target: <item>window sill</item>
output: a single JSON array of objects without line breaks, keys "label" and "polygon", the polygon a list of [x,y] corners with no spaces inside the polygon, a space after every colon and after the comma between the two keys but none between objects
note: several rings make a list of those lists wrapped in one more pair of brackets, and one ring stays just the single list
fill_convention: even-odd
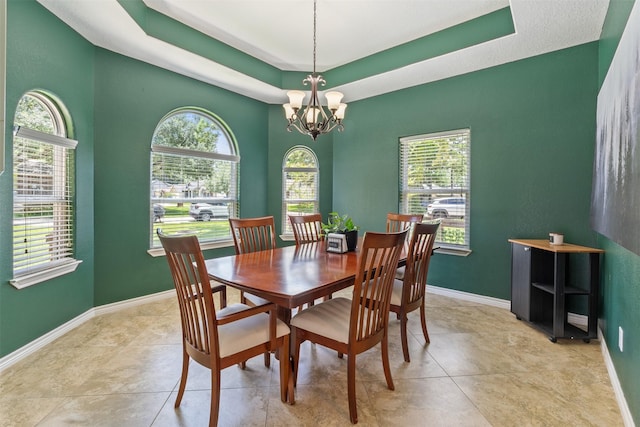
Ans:
[{"label": "window sill", "polygon": [[469,256],[472,252],[472,250],[464,248],[441,247],[434,249],[434,253],[439,254],[448,255],[461,256],[465,256],[463,257]]},{"label": "window sill", "polygon": [[[224,240],[226,241],[208,242],[202,243],[200,246],[203,251],[207,250],[223,248],[228,247],[233,247],[234,245],[233,240]],[[161,247],[159,248],[154,248],[147,250],[148,254],[153,257],[158,257],[165,256],[165,250]]]},{"label": "window sill", "polygon": [[295,241],[294,235],[292,234],[281,234],[283,235],[279,235],[280,239],[283,241]]},{"label": "window sill", "polygon": [[9,280],[9,283],[17,289],[22,289],[63,275],[74,272],[82,261],[80,260],[71,260],[44,270],[22,276]]}]

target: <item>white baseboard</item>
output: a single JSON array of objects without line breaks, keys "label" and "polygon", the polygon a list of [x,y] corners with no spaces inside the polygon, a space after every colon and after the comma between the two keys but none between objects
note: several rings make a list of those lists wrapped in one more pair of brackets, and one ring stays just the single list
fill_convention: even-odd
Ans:
[{"label": "white baseboard", "polygon": [[601,349],[610,380],[619,406],[625,427],[635,427],[635,424],[620,383],[604,337],[600,328],[598,328],[598,335],[601,345]]},{"label": "white baseboard", "polygon": [[[427,293],[435,294],[472,302],[504,309],[510,310],[511,305],[511,301],[461,291],[438,287],[431,285],[427,285]],[[574,313],[568,313],[568,322],[577,326],[587,327],[588,323],[588,316]]]},{"label": "white baseboard", "polygon": [[92,308],[54,329],[15,351],[1,358],[0,359],[0,372],[9,367],[55,340],[84,323],[95,316],[120,310],[126,308],[135,306],[174,296],[174,289],[158,293]]},{"label": "white baseboard", "polygon": [[175,292],[174,288],[169,290],[145,296],[134,298],[127,300],[104,305],[94,308],[95,315],[100,315],[115,312],[125,308],[129,308],[143,304],[164,299],[171,297],[175,297]]},{"label": "white baseboard", "polygon": [[50,343],[94,317],[94,309],[91,309],[63,324],[51,331],[41,336],[35,340],[7,355],[0,359],[0,372]]},{"label": "white baseboard", "polygon": [[510,300],[505,300],[461,291],[429,285],[426,288],[427,293],[435,294],[463,300],[510,310],[511,304]]}]

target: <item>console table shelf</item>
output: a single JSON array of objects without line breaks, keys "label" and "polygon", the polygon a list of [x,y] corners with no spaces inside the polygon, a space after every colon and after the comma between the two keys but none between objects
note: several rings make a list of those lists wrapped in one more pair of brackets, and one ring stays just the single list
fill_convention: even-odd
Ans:
[{"label": "console table shelf", "polygon": [[[597,337],[597,318],[600,265],[600,255],[604,250],[569,244],[551,245],[548,240],[508,239],[512,246],[511,296],[511,310],[518,319],[526,321],[546,333],[552,342],[556,342],[558,338],[582,339],[586,342]],[[588,255],[588,283],[567,285],[567,268],[570,256]],[[586,298],[588,309],[588,324],[586,332],[568,322],[567,306],[568,300],[573,298]]]}]

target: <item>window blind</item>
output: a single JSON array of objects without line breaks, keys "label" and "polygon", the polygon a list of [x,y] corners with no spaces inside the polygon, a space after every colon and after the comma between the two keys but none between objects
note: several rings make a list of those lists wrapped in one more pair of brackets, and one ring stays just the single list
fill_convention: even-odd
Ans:
[{"label": "window blind", "polygon": [[49,268],[73,260],[74,180],[74,153],[77,141],[19,126],[15,131],[13,146],[14,194],[13,215],[14,219],[13,236],[13,261],[14,277]]},{"label": "window blind", "polygon": [[319,189],[317,161],[313,152],[306,148],[301,147],[293,149],[286,155],[283,170],[283,234],[294,234],[288,217],[290,215],[305,215],[319,212]]},{"label": "window blind", "polygon": [[400,202],[399,211],[403,213],[423,214],[427,220],[438,220],[442,223],[436,240],[440,246],[469,249],[470,165],[470,131],[466,129],[400,138]]},{"label": "window blind", "polygon": [[[167,154],[163,152],[166,147],[154,146],[152,155],[151,202],[150,218],[152,226],[151,247],[161,247],[155,231],[160,227],[165,234],[196,234],[201,242],[227,239],[231,237],[228,218],[236,215],[237,162],[231,160],[206,156]],[[210,216],[191,216],[196,206],[202,207],[203,212],[211,212]]]}]

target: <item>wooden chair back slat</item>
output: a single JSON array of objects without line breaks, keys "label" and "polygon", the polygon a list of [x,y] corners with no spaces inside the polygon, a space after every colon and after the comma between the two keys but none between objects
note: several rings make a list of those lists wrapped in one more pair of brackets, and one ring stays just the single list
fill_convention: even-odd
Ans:
[{"label": "wooden chair back slat", "polygon": [[241,219],[239,218],[230,218],[229,220],[234,241],[236,254],[248,253],[277,248],[276,247],[274,216],[266,216],[268,217],[248,218]]},{"label": "wooden chair back slat", "polygon": [[386,231],[387,233],[396,232],[402,231],[409,228],[416,223],[421,223],[423,219],[423,214],[411,214],[387,213]]},{"label": "wooden chair back slat", "polygon": [[403,299],[406,305],[424,298],[429,265],[435,239],[439,224],[416,224],[414,230],[409,247],[409,252],[407,258],[407,265],[403,285]]},{"label": "wooden chair back slat", "polygon": [[218,353],[217,344],[216,311],[210,282],[200,247],[196,236],[187,236],[177,237],[159,236],[166,253],[178,299],[184,341],[188,352],[194,358],[202,358]]},{"label": "wooden chair back slat", "polygon": [[289,219],[293,230],[296,245],[318,241],[322,239],[322,228],[321,230],[322,216],[319,214],[311,214],[309,215],[289,215]]},{"label": "wooden chair back slat", "polygon": [[354,343],[367,340],[372,337],[383,332],[388,322],[389,310],[393,282],[398,261],[407,232],[406,230],[398,233],[379,233],[367,232],[363,241],[353,293],[350,329],[350,343]]}]

